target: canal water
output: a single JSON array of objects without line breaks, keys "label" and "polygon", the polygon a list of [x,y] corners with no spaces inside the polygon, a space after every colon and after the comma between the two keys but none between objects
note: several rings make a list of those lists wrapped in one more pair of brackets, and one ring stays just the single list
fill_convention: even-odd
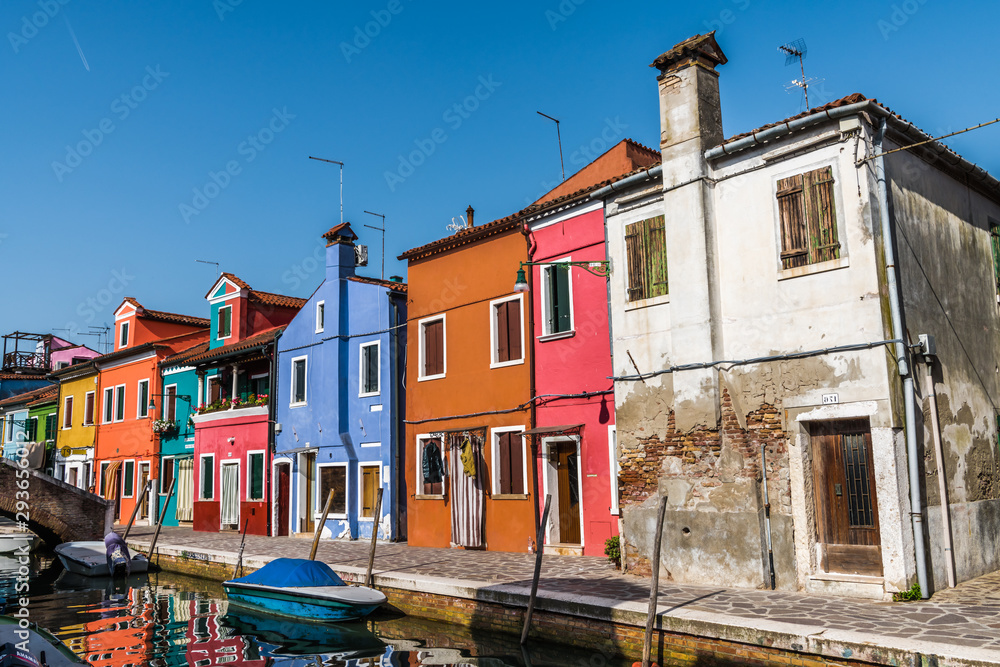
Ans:
[{"label": "canal water", "polygon": [[[66,572],[52,555],[34,554],[31,563],[29,619],[62,640],[82,661],[95,667],[248,665],[256,667],[283,666],[354,666],[415,667],[419,665],[445,665],[583,667],[621,667],[628,664],[610,648],[603,652],[535,642],[522,652],[517,637],[406,617],[401,614],[381,610],[364,622],[329,624],[300,622],[259,614],[228,604],[221,584],[169,573],[132,576],[127,582],[83,577]],[[15,612],[16,560],[0,555],[0,601],[7,599],[6,615]]]}]

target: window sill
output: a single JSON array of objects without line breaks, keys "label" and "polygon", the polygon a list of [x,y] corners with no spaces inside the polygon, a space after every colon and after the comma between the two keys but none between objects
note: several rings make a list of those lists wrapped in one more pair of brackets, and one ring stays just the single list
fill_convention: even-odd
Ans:
[{"label": "window sill", "polygon": [[545,342],[562,339],[574,337],[575,335],[575,330],[569,330],[569,331],[547,334],[537,337],[538,342]]},{"label": "window sill", "polygon": [[626,312],[643,308],[670,303],[670,294],[663,295],[629,302],[626,302],[625,309]]},{"label": "window sill", "polygon": [[376,392],[363,393],[359,393],[358,397],[361,398],[375,397],[380,396],[380,391],[374,391]]},{"label": "window sill", "polygon": [[[347,520],[347,514],[337,514],[331,513],[327,516],[327,520]],[[314,521],[320,521],[323,519],[322,512],[317,512],[314,516]]]},{"label": "window sill", "polygon": [[289,408],[295,408],[304,407],[308,405],[307,402],[303,402],[299,403],[291,403],[289,404]]},{"label": "window sill", "polygon": [[439,500],[443,501],[445,497],[443,494],[438,495],[434,494],[416,494],[412,497],[417,500]]},{"label": "window sill", "polygon": [[780,270],[778,274],[778,281],[840,269],[849,267],[849,257],[841,257],[841,258],[788,269]]},{"label": "window sill", "polygon": [[433,380],[441,379],[446,377],[445,372],[440,374],[424,376],[418,377],[418,382],[428,381]]},{"label": "window sill", "polygon": [[528,494],[495,494],[491,496],[491,500],[526,500],[529,498]]},{"label": "window sill", "polygon": [[491,362],[490,367],[492,369],[501,368],[519,365],[524,365],[524,358],[503,362]]}]

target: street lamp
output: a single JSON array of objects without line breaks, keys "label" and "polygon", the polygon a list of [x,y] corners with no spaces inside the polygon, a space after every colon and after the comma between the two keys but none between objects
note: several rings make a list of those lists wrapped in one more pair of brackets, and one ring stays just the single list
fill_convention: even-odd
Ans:
[{"label": "street lamp", "polygon": [[186,402],[190,405],[191,403],[191,395],[169,394],[151,394],[148,409],[151,412],[155,411],[156,407],[152,397],[158,396],[161,397],[171,397],[182,400]]},{"label": "street lamp", "polygon": [[578,267],[598,277],[608,277],[611,273],[611,263],[607,260],[600,261],[568,261],[546,262],[521,262],[515,278],[514,292],[524,293],[529,291],[529,287],[524,269],[525,266],[555,266]]}]

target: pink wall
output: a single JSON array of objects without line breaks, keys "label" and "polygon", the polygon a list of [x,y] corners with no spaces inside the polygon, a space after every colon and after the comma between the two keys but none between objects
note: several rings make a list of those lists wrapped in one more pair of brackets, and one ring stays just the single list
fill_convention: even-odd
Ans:
[{"label": "pink wall", "polygon": [[[536,427],[576,424],[584,424],[580,432],[580,475],[582,490],[582,514],[584,553],[588,555],[603,555],[604,540],[618,533],[617,515],[610,513],[612,481],[610,472],[609,427],[614,425],[614,401],[612,389],[607,303],[607,280],[579,268],[571,268],[574,335],[550,340],[538,340],[543,332],[541,267],[533,267],[532,304],[534,315],[535,395],[568,394],[608,391],[604,394],[586,398],[552,400],[539,403],[536,414]],[[531,235],[534,245],[532,261],[543,262],[568,258],[574,261],[605,261],[603,209],[598,209],[534,230]],[[539,480],[545,477],[545,461],[539,460]]]}]

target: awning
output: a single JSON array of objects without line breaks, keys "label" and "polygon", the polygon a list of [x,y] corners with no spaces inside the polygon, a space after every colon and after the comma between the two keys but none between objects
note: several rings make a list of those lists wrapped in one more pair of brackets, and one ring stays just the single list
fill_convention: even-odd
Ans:
[{"label": "awning", "polygon": [[104,498],[108,500],[113,500],[116,495],[117,489],[114,483],[115,479],[115,474],[121,465],[121,461],[114,461],[109,463],[109,464],[105,471],[102,489]]},{"label": "awning", "polygon": [[317,447],[300,447],[286,450],[276,451],[274,453],[274,457],[276,458],[294,454],[309,452],[317,452],[319,448]]},{"label": "awning", "polygon": [[566,425],[539,427],[522,432],[521,436],[536,435],[549,435],[572,434],[578,433],[584,424],[577,424],[575,425]]}]

